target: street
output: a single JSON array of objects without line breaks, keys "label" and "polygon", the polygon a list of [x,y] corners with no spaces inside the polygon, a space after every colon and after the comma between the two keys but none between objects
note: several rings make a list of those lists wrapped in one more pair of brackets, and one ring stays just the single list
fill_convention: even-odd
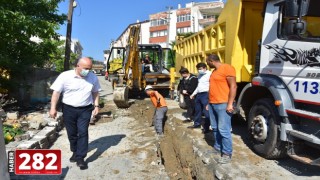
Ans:
[{"label": "street", "polygon": [[169,109],[165,126],[165,137],[162,139],[158,139],[155,134],[153,127],[149,127],[153,113],[153,108],[148,98],[144,99],[135,100],[129,109],[118,109],[114,104],[112,100],[112,88],[109,81],[104,80],[104,76],[98,76],[103,90],[100,94],[106,101],[105,106],[101,108],[100,115],[95,125],[89,125],[89,151],[86,159],[89,168],[86,170],[80,170],[75,163],[68,162],[72,154],[69,149],[69,143],[65,129],[61,130],[57,140],[50,149],[62,149],[62,174],[57,176],[12,176],[11,179],[65,179],[69,180],[80,179],[214,179],[214,177],[221,179],[319,179],[320,172],[318,167],[306,165],[288,158],[280,160],[267,160],[256,155],[248,148],[246,138],[246,126],[244,122],[238,121],[233,121],[233,141],[234,151],[232,163],[227,165],[218,165],[212,156],[205,153],[211,148],[212,142],[211,134],[203,135],[200,129],[193,130],[186,128],[189,124],[182,123],[184,111],[179,108],[176,101],[167,99]]}]

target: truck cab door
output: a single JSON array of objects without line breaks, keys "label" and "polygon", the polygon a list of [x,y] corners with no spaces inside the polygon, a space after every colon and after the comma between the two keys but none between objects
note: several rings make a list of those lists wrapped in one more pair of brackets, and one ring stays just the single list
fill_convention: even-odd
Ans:
[{"label": "truck cab door", "polygon": [[[320,1],[314,0],[310,0],[310,3],[307,9],[303,12],[304,7],[297,6],[287,7],[292,4],[285,3],[278,4],[269,3],[266,9],[262,41],[261,49],[260,74],[271,75],[281,79],[290,91],[293,97],[295,102],[302,101],[313,104],[318,104],[320,101],[320,30],[320,11],[313,7],[320,7]],[[300,13],[296,14],[294,9],[298,9]]]}]

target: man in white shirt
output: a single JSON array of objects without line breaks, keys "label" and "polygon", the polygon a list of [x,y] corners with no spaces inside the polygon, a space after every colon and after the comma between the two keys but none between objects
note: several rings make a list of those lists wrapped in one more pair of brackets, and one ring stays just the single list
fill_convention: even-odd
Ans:
[{"label": "man in white shirt", "polygon": [[62,107],[63,111],[63,117],[69,140],[70,144],[70,148],[73,153],[72,157],[70,158],[70,162],[77,162],[77,166],[79,166],[81,170],[87,169],[87,165],[84,159],[86,157],[88,149],[88,132],[89,122],[92,116],[97,115],[99,110],[99,99],[98,92],[100,89],[100,85],[97,77],[94,73],[90,71],[92,67],[92,60],[86,57],[82,57],[84,58],[80,58],[76,65],[75,69],[66,71],[60,74],[51,87],[53,91],[51,102],[50,117],[55,118],[57,113],[56,106],[61,93],[63,95],[62,101],[63,105]]},{"label": "man in white shirt", "polygon": [[203,127],[203,132],[204,134],[209,132],[210,121],[208,109],[207,111],[206,107],[208,104],[208,100],[209,82],[211,71],[207,71],[207,66],[206,64],[201,62],[196,65],[196,66],[198,70],[198,85],[197,87],[191,95],[190,98],[194,99],[195,97],[195,108],[194,125],[192,126],[187,127],[190,128],[200,128],[202,123],[202,113],[205,117]]}]

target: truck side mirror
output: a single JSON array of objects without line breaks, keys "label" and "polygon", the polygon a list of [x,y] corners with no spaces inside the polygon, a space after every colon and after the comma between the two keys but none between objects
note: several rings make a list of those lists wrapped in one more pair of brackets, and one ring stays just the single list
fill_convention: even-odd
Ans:
[{"label": "truck side mirror", "polygon": [[289,35],[295,35],[304,34],[306,31],[306,22],[303,20],[299,21],[296,19],[293,19],[289,20],[286,24],[286,34]]},{"label": "truck side mirror", "polygon": [[298,17],[305,16],[307,14],[309,7],[309,1],[311,0],[286,0],[285,3],[285,16],[288,17]]}]

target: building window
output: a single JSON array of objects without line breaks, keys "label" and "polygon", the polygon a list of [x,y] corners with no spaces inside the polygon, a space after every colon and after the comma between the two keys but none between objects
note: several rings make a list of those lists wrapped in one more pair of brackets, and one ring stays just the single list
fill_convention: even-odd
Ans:
[{"label": "building window", "polygon": [[167,23],[166,24],[167,20],[163,18],[164,19],[155,19],[151,20],[150,26],[152,27],[155,26],[166,25]]},{"label": "building window", "polygon": [[181,28],[177,28],[177,33],[186,33],[191,32],[191,27],[185,27]]},{"label": "building window", "polygon": [[150,32],[150,37],[156,37],[167,36],[167,30],[164,30],[160,31]]},{"label": "building window", "polygon": [[189,14],[183,14],[185,15],[181,15],[177,16],[177,22],[181,22],[190,21],[191,19],[191,15]]},{"label": "building window", "polygon": [[206,19],[215,18],[215,15],[211,15],[203,14],[203,19]]}]

